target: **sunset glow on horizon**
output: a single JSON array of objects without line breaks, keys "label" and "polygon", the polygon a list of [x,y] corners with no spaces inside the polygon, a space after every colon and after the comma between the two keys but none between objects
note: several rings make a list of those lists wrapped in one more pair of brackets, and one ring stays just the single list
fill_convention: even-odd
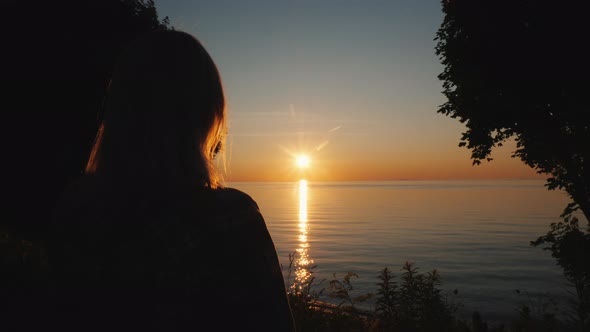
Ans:
[{"label": "sunset glow on horizon", "polygon": [[[439,2],[419,2],[407,0],[379,2],[344,2],[329,0],[318,2],[239,2],[178,0],[174,1],[156,1],[159,15],[169,17],[171,25],[198,38],[214,59],[223,81],[228,113],[227,171],[224,175],[225,181],[297,181],[302,178],[313,181],[382,180],[416,179],[511,179],[544,178],[519,160],[510,157],[515,147],[514,142],[508,142],[493,154],[494,161],[473,167],[469,149],[457,147],[466,126],[458,121],[437,113],[439,106],[446,102],[438,76],[444,69],[436,55],[434,38],[444,16]],[[309,159],[297,159],[299,154],[306,154]]]}]

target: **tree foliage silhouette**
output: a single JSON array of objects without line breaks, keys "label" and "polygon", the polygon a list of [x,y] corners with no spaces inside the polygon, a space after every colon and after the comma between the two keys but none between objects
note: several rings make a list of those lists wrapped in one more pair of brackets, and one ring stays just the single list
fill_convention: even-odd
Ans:
[{"label": "tree foliage silhouette", "polygon": [[2,2],[0,10],[3,14],[0,30],[3,47],[1,62],[3,66],[2,97],[3,120],[6,125],[2,130],[3,158],[3,191],[10,199],[10,203],[3,212],[4,216],[1,226],[30,239],[42,239],[47,229],[48,217],[56,199],[69,181],[81,173],[97,130],[99,113],[113,66],[122,47],[141,33],[163,29],[170,29],[167,18],[159,20],[153,0],[97,0],[75,1],[6,0]]},{"label": "tree foliage silhouette", "polygon": [[590,66],[585,49],[590,28],[586,22],[587,4],[577,1],[519,0],[478,1],[462,0],[442,0],[442,7],[445,17],[436,37],[437,43],[436,52],[444,66],[444,71],[439,75],[447,101],[439,107],[438,112],[457,119],[467,126],[459,144],[471,150],[474,165],[491,158],[492,149],[511,138],[515,139],[517,148],[513,155],[538,172],[549,176],[546,186],[550,189],[564,189],[574,201],[563,210],[566,217],[579,208],[590,221],[590,105],[586,96],[590,90]]},{"label": "tree foliage silhouette", "polygon": [[574,292],[573,300],[570,299],[567,313],[573,330],[586,331],[590,328],[590,259],[588,258],[590,254],[590,225],[585,231],[580,228],[578,223],[578,219],[574,217],[566,217],[562,222],[550,224],[550,230],[546,235],[539,237],[536,241],[532,241],[530,245],[537,246],[543,246],[543,249],[551,252],[552,256],[556,259],[557,263],[563,270],[565,277],[569,283]]}]

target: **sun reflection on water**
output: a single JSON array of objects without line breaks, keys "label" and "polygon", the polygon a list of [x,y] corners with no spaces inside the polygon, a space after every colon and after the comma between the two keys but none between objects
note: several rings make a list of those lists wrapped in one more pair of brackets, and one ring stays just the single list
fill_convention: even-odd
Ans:
[{"label": "sun reflection on water", "polygon": [[298,188],[299,198],[299,220],[298,218],[299,233],[298,237],[299,243],[297,250],[296,248],[297,255],[295,263],[296,263],[296,271],[295,269],[296,281],[301,285],[311,278],[310,268],[314,261],[309,256],[309,246],[307,234],[308,234],[308,211],[307,207],[308,197],[308,184],[306,180],[300,180]]}]

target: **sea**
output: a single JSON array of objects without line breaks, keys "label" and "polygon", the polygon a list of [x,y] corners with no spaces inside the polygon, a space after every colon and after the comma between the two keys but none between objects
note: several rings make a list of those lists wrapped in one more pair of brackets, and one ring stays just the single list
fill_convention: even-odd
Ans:
[{"label": "sea", "polygon": [[[441,276],[443,294],[458,307],[458,314],[467,319],[476,310],[489,322],[506,322],[518,316],[518,308],[527,304],[533,311],[553,310],[552,303],[562,304],[569,288],[560,268],[547,250],[529,245],[531,241],[547,233],[551,223],[560,221],[560,215],[570,198],[563,191],[550,191],[544,186],[545,180],[478,180],[326,182],[300,180],[292,182],[233,182],[225,185],[247,192],[257,203],[274,242],[288,287],[294,281],[308,281],[313,277],[312,288],[325,301],[339,304],[340,300],[329,297],[327,291],[330,280],[342,280],[347,273],[353,273],[350,292],[352,297],[377,292],[378,274],[387,266],[398,279],[406,262],[412,262],[419,272],[426,273],[436,269]],[[374,297],[355,305],[361,309],[370,310],[374,304]]]}]

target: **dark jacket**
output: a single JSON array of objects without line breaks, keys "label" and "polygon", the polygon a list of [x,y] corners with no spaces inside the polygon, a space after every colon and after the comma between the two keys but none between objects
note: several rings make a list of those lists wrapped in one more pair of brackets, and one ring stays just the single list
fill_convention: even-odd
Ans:
[{"label": "dark jacket", "polygon": [[273,243],[257,204],[245,193],[231,188],[213,189],[150,183],[147,181],[114,185],[91,176],[85,176],[69,188],[56,209],[53,222],[53,234],[49,254],[54,284],[53,296],[57,313],[55,323],[63,329],[82,331],[100,330],[155,331],[205,330],[220,331],[293,331],[294,327],[281,270]]}]

